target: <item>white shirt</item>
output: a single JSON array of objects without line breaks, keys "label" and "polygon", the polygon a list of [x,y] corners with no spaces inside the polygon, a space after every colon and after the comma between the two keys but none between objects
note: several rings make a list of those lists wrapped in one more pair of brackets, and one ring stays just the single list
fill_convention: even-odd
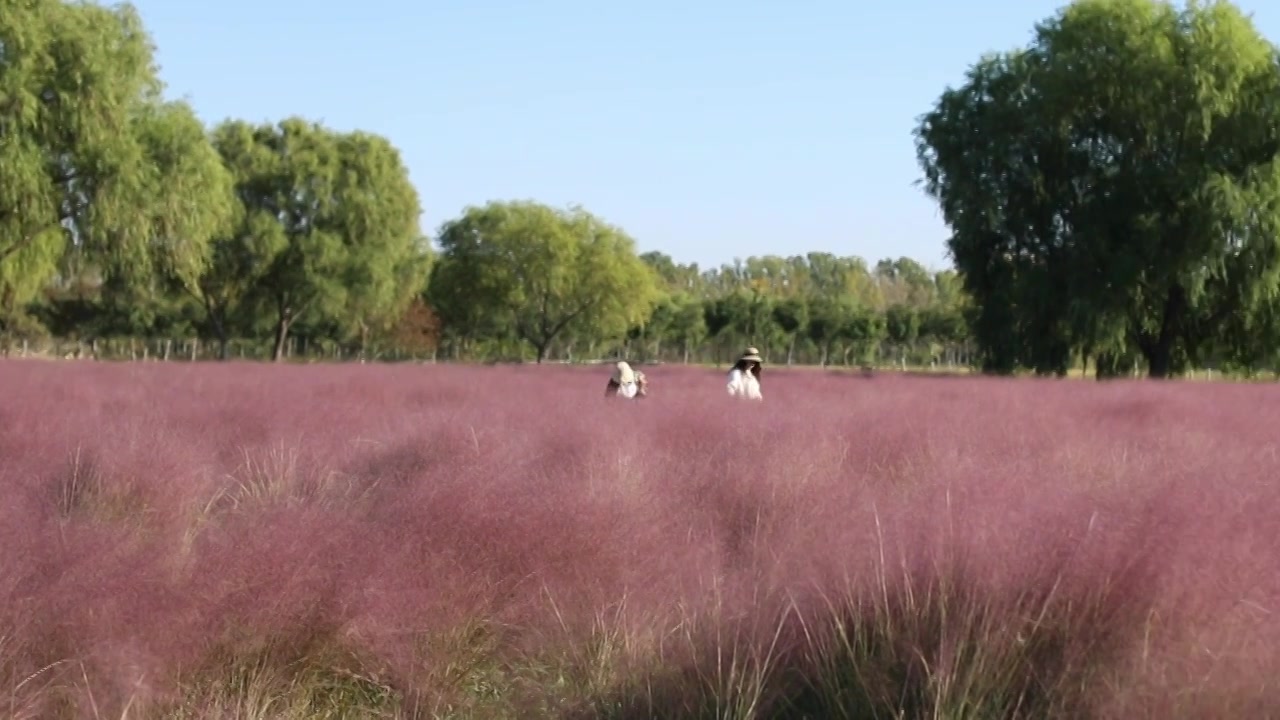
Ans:
[{"label": "white shirt", "polygon": [[629,399],[634,399],[638,392],[638,384],[633,382],[620,384],[617,391],[617,396]]},{"label": "white shirt", "polygon": [[727,390],[730,396],[739,397],[754,400],[763,400],[759,382],[752,373],[736,369],[731,370],[728,376]]}]

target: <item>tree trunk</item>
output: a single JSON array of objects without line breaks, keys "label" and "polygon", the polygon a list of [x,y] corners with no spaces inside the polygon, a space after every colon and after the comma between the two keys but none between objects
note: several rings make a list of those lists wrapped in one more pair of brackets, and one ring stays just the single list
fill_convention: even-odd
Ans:
[{"label": "tree trunk", "polygon": [[541,365],[546,357],[548,348],[548,343],[544,342],[534,344],[536,353],[536,363]]},{"label": "tree trunk", "polygon": [[290,314],[287,310],[279,319],[277,323],[276,334],[276,339],[273,350],[272,357],[272,362],[282,362],[286,351],[290,321]]},{"label": "tree trunk", "polygon": [[1118,359],[1112,354],[1108,352],[1098,352],[1094,358],[1094,371],[1096,380],[1102,381],[1120,376]]},{"label": "tree trunk", "polygon": [[211,318],[213,328],[218,344],[218,360],[223,361],[228,360],[229,350],[229,339],[224,326],[219,317],[213,316]]},{"label": "tree trunk", "polygon": [[1149,377],[1152,379],[1167,379],[1171,374],[1172,370],[1171,353],[1171,349],[1162,343],[1158,343],[1156,348],[1147,356],[1149,371]]},{"label": "tree trunk", "polygon": [[1181,285],[1175,283],[1170,289],[1165,301],[1160,331],[1158,336],[1139,345],[1148,363],[1150,379],[1168,379],[1173,371],[1173,355],[1174,343],[1181,318],[1186,306],[1186,294]]}]

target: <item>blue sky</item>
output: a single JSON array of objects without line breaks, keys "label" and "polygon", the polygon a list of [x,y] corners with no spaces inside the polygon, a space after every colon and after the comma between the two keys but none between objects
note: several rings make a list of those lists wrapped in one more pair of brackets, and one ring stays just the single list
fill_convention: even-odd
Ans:
[{"label": "blue sky", "polygon": [[[1059,0],[920,0],[916,2],[659,0],[632,5],[582,0],[221,0],[134,0],[155,42],[170,97],[186,97],[209,124],[230,117],[269,122],[296,114],[341,130],[360,128],[385,135],[400,148],[424,203],[423,230],[429,234],[468,205],[499,199],[531,199],[556,205],[578,204],[629,231],[642,251],[654,249],[705,267],[753,255],[827,251],[876,259],[906,255],[937,269],[949,266],[944,247],[946,231],[934,205],[914,183],[919,177],[911,134],[916,118],[984,52],[1024,45],[1034,24],[1063,5]],[[1271,41],[1280,41],[1280,1],[1244,0],[1238,3]]]}]

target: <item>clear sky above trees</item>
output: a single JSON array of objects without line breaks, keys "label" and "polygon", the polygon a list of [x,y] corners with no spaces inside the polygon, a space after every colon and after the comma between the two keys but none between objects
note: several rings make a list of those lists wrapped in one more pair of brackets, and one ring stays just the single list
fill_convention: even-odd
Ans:
[{"label": "clear sky above trees", "polygon": [[[217,3],[140,0],[137,5],[159,48],[161,74],[174,94],[186,95],[210,125],[230,116],[267,121],[297,113],[340,129],[360,128],[385,135],[401,149],[424,204],[423,230],[431,232],[470,203],[529,196],[559,207],[575,201],[627,229],[642,250],[658,250],[705,266],[747,256],[783,252],[790,246],[870,258],[909,256],[941,269],[946,232],[935,205],[912,183],[920,176],[910,134],[916,118],[983,53],[1026,44],[1033,24],[1056,11],[1059,0],[924,0],[912,3],[866,3],[829,0],[801,3],[662,2],[615,5],[577,0],[483,2],[379,0],[353,4],[322,0],[227,0]],[[1280,40],[1280,2],[1241,0],[1265,36]],[[270,68],[306,68],[282,81]]]}]

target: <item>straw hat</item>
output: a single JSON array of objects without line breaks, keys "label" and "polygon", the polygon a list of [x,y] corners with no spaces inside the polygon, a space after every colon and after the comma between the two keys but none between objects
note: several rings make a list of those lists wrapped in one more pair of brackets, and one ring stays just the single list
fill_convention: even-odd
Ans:
[{"label": "straw hat", "polygon": [[620,385],[631,384],[635,379],[635,375],[632,369],[626,361],[618,361],[612,375],[612,381]]},{"label": "straw hat", "polygon": [[763,361],[757,348],[753,347],[747,347],[740,359],[741,360],[757,362],[763,363]]}]

